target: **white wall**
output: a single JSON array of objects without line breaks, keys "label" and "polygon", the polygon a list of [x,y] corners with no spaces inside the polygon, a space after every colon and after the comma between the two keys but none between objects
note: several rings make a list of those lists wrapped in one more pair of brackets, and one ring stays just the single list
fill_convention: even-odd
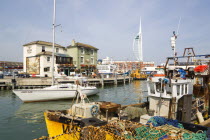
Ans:
[{"label": "white wall", "polygon": [[[43,46],[45,45],[39,45],[36,44],[28,46],[23,46],[23,71],[26,72],[26,58],[29,57],[35,56],[39,53],[42,52],[42,46]],[[52,75],[51,68],[52,60],[52,56],[43,55],[41,56],[40,57],[40,74],[41,76],[45,76],[46,73],[49,77],[50,76]],[[65,48],[55,47],[55,51],[56,53],[56,48],[59,48],[59,52],[57,53],[66,54],[66,50],[65,52],[64,49]],[[52,52],[52,47],[50,46],[45,46],[45,50],[45,51]],[[54,65],[56,73],[57,71],[57,65],[55,64],[56,60],[56,56],[54,60]],[[44,72],[44,68],[46,67],[50,67],[50,71],[46,72]],[[47,57],[50,57],[50,62],[47,62]],[[29,48],[31,49],[31,53],[28,53]]]}]

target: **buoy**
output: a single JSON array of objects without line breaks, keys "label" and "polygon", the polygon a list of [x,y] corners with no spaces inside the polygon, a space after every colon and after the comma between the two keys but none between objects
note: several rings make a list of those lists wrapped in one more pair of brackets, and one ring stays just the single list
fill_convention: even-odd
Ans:
[{"label": "buoy", "polygon": [[201,112],[197,111],[196,115],[197,115],[199,122],[200,123],[204,122],[204,119]]},{"label": "buoy", "polygon": [[152,76],[157,77],[164,77],[166,75],[164,74],[155,74]]}]

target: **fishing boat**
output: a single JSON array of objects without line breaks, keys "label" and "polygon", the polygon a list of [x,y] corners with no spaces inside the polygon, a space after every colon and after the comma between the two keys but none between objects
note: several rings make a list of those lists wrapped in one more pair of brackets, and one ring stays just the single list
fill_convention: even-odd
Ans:
[{"label": "fishing boat", "polygon": [[[163,71],[159,71],[159,73],[151,75],[147,80],[148,95],[149,101],[149,110],[151,114],[146,114],[141,116],[140,121],[141,123],[145,123],[153,116],[163,116],[167,118],[174,119],[185,122],[190,123],[196,123],[201,125],[210,126],[210,121],[207,115],[209,111],[206,107],[209,106],[209,87],[210,73],[209,68],[210,64],[208,59],[210,56],[209,54],[205,55],[195,55],[193,48],[185,48],[183,56],[177,56],[176,47],[175,47],[177,36],[174,31],[174,34],[171,39],[171,44],[173,52],[173,57],[168,57],[164,67],[164,74]],[[180,58],[183,62],[183,59],[188,59],[184,66],[180,66]],[[199,60],[199,66],[195,66],[198,64],[195,60]],[[188,64],[194,62],[194,66]]]},{"label": "fishing boat", "polygon": [[[152,139],[158,139],[162,138],[175,139],[186,139],[190,138],[197,139],[195,138],[203,139],[207,139],[206,132],[209,129],[206,127],[192,124],[175,120],[169,119],[164,115],[167,111],[166,107],[161,107],[156,110],[158,113],[160,108],[162,110],[160,115],[165,117],[155,116],[159,114],[153,114],[147,115],[146,119],[147,123],[141,122],[145,120],[145,115],[141,116],[140,123],[127,120],[127,115],[123,110],[124,107],[119,104],[108,102],[85,102],[86,97],[84,95],[80,94],[81,101],[78,104],[78,100],[69,110],[48,110],[44,112],[45,120],[48,132],[48,137],[42,137],[40,138],[61,140],[70,139],[74,140],[83,139],[91,139],[98,140],[103,139],[107,140],[138,139],[145,139],[143,138]],[[154,103],[155,104],[158,97],[154,96],[150,96]],[[152,105],[149,110],[154,109]],[[158,81],[152,81],[155,83]],[[167,103],[167,100],[163,101]]]},{"label": "fishing boat", "polygon": [[118,72],[116,72],[117,67],[118,66],[114,64],[112,60],[108,57],[107,56],[105,60],[104,58],[102,62],[102,60],[99,61],[99,65],[98,63],[97,66],[98,74],[102,75],[106,78],[108,78]]},{"label": "fishing boat", "polygon": [[147,75],[142,71],[138,70],[133,70],[131,73],[131,78],[132,76],[134,80],[146,80],[147,79]]},{"label": "fishing boat", "polygon": [[55,21],[55,6],[56,4],[54,0],[53,22],[53,37],[52,56],[52,63],[51,67],[52,73],[52,85],[49,87],[44,88],[40,89],[16,89],[12,91],[24,102],[31,102],[44,101],[57,100],[64,99],[68,99],[76,97],[76,93],[79,92],[86,95],[86,96],[93,95],[97,93],[98,93],[98,89],[96,87],[90,86],[89,86],[85,83],[86,84],[81,83],[75,84],[61,84],[55,85],[54,81],[55,81],[54,67],[55,51],[55,26],[56,28]]}]

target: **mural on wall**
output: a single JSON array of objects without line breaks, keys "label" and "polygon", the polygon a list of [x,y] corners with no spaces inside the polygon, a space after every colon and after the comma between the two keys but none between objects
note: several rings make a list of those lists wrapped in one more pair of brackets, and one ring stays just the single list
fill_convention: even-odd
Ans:
[{"label": "mural on wall", "polygon": [[40,57],[29,57],[27,58],[26,59],[26,67],[27,73],[32,74],[34,74],[39,75],[40,73]]}]

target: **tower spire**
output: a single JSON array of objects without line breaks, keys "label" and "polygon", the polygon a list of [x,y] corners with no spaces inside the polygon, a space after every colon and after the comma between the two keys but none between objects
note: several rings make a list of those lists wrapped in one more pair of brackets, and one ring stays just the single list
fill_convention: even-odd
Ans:
[{"label": "tower spire", "polygon": [[141,22],[141,18],[140,16],[140,21],[139,34],[139,60],[142,61],[143,61],[143,56],[142,43],[142,31]]},{"label": "tower spire", "polygon": [[138,32],[136,37],[134,38],[133,43],[133,48],[134,54],[137,60],[139,61],[143,61],[143,57],[142,42],[142,35],[141,20],[141,16],[140,19],[139,32]]}]

